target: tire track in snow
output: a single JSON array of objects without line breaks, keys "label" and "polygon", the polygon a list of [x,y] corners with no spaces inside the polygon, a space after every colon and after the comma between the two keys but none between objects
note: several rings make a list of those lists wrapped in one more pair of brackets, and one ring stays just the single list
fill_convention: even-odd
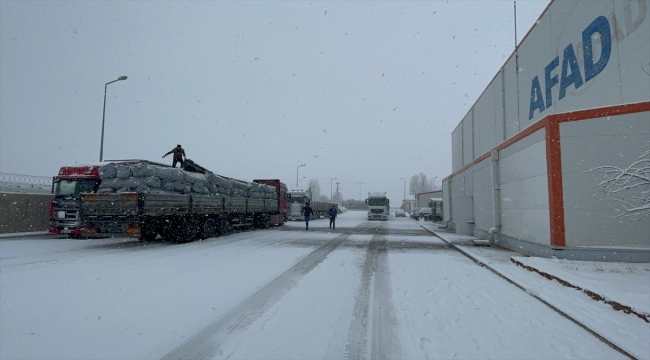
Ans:
[{"label": "tire track in snow", "polygon": [[355,298],[355,302],[353,310],[353,317],[351,322],[345,349],[345,357],[348,359],[366,359],[368,324],[369,303],[371,288],[371,283],[376,267],[377,242],[374,236],[368,243],[365,262],[362,268],[362,276],[359,288]]},{"label": "tire track in snow", "polygon": [[221,317],[198,332],[190,338],[163,356],[162,359],[203,359],[212,357],[219,352],[220,345],[227,336],[236,331],[246,329],[292,289],[299,280],[313,269],[348,238],[350,234],[342,234],[324,244],[312,252],[293,266],[233,308]]},{"label": "tire track in snow", "polygon": [[[346,359],[365,359],[369,357],[367,353],[370,348],[370,359],[390,359],[399,357],[399,344],[395,342],[397,338],[393,333],[397,323],[392,302],[392,294],[390,285],[386,239],[384,235],[374,235],[367,247],[366,259],[363,266],[361,282],[356,296],[352,319],[345,350]],[[372,311],[370,307],[371,291],[372,293]],[[371,330],[368,326],[369,317],[371,321]],[[369,336],[371,341],[369,349],[368,343]]]},{"label": "tire track in snow", "polygon": [[387,253],[387,245],[385,236],[378,236],[376,268],[373,296],[373,317],[372,336],[371,359],[396,359],[400,357],[398,338],[394,332],[398,327],[395,311],[392,301],[392,292],[390,284],[390,274]]}]

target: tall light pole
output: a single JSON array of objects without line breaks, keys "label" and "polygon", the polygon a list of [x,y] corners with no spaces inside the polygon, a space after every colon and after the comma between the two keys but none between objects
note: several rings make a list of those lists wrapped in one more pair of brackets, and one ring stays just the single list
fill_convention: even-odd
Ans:
[{"label": "tall light pole", "polygon": [[359,202],[361,199],[361,188],[362,182],[358,182],[359,184]]},{"label": "tall light pole", "polygon": [[433,191],[437,190],[435,188],[435,179],[437,179],[437,176],[435,176],[432,180],[432,191]]},{"label": "tall light pole", "polygon": [[101,135],[100,156],[100,160],[98,161],[102,162],[103,160],[103,145],[104,135],[105,113],[106,103],[107,89],[107,85],[117,81],[127,80],[127,76],[121,76],[117,79],[109,82],[105,84],[104,105],[103,109],[102,128]]},{"label": "tall light pole", "polygon": [[296,182],[296,189],[298,189],[298,171],[300,167],[306,166],[306,164],[302,164],[302,165],[297,166]]},{"label": "tall light pole", "polygon": [[337,177],[333,177],[332,179],[331,177],[331,184],[330,189],[331,187],[330,201],[333,201],[332,192],[332,181],[333,179],[337,179]]}]

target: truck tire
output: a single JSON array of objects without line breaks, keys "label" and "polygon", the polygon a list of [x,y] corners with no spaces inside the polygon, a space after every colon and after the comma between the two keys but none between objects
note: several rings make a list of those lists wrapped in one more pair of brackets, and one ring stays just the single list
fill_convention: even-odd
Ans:
[{"label": "truck tire", "polygon": [[181,241],[190,242],[194,240],[198,237],[199,233],[199,223],[197,219],[193,218],[186,218],[181,221],[181,227],[180,231],[181,237]]},{"label": "truck tire", "polygon": [[228,235],[230,229],[229,228],[228,220],[226,217],[222,217],[220,220],[219,225],[219,233],[221,236],[225,236]]},{"label": "truck tire", "polygon": [[142,241],[154,241],[158,234],[155,228],[152,224],[145,224],[142,228],[140,239]]},{"label": "truck tire", "polygon": [[216,222],[212,219],[207,219],[203,224],[201,238],[208,239],[216,236],[217,228]]},{"label": "truck tire", "polygon": [[264,216],[263,216],[261,220],[260,227],[262,229],[269,229],[271,226],[270,217],[266,215]]}]

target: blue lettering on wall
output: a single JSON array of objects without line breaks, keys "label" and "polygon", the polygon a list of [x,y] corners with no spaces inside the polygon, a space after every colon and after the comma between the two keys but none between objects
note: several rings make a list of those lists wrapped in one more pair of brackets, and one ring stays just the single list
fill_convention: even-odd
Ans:
[{"label": "blue lettering on wall", "polygon": [[[599,16],[583,31],[582,36],[584,51],[585,77],[585,82],[589,81],[601,72],[606,66],[609,60],[611,53],[611,31],[609,22],[607,18],[603,16]],[[593,56],[592,35],[599,32],[601,40],[601,56],[595,64],[593,61]]]},{"label": "blue lettering on wall", "polygon": [[[612,41],[610,24],[607,18],[603,16],[599,16],[590,24],[586,27],[582,34],[584,69],[584,80],[572,42],[563,50],[560,80],[556,74],[551,73],[559,66],[559,57],[554,58],[545,68],[544,85],[545,90],[543,94],[538,75],[532,79],[530,97],[529,120],[533,118],[534,113],[537,109],[540,114],[553,105],[552,88],[559,83],[560,87],[558,100],[562,100],[566,95],[566,89],[572,85],[577,89],[601,73],[608,64],[611,54]],[[592,36],[597,33],[600,35],[601,52],[598,60],[594,59]]]},{"label": "blue lettering on wall", "polygon": [[[562,66],[559,99],[560,100],[564,98],[566,93],[566,89],[573,83],[576,89],[583,85],[582,77],[572,44],[569,44],[565,49],[563,53],[563,57]],[[571,73],[568,75],[567,71],[570,66]]]},{"label": "blue lettering on wall", "polygon": [[530,104],[529,119],[532,119],[533,115],[535,109],[539,109],[540,113],[545,110],[544,104],[543,97],[539,81],[538,76],[535,76],[532,81],[531,93]]},{"label": "blue lettering on wall", "polygon": [[[559,63],[559,57],[556,57],[546,66],[545,71],[545,78],[546,100],[546,106],[547,108],[552,106],[552,87],[558,84],[558,75],[551,76],[551,71],[558,67]],[[540,112],[544,110],[542,109]]]}]

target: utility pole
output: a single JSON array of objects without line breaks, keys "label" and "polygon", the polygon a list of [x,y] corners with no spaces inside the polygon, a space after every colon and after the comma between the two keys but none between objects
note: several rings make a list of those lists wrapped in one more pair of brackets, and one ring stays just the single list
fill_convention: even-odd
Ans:
[{"label": "utility pole", "polygon": [[339,184],[341,183],[337,182],[337,193],[336,191],[337,196],[337,200],[338,200],[339,192]]}]

